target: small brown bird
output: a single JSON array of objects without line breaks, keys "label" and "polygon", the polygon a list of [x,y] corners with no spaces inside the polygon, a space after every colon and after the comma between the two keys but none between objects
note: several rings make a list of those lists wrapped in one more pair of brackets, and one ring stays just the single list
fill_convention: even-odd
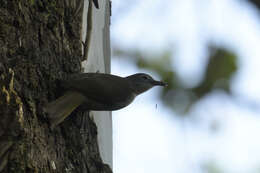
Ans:
[{"label": "small brown bird", "polygon": [[166,83],[159,81],[154,80],[151,76],[143,73],[138,73],[130,76],[124,77],[117,76],[109,74],[99,73],[83,73],[72,76],[69,80],[62,81],[62,85],[67,91],[65,94],[52,102],[47,104],[44,109],[49,115],[51,126],[52,128],[59,124],[79,106],[85,110],[108,111],[118,110],[130,104],[134,99],[138,95],[146,91],[155,86],[166,86]]}]

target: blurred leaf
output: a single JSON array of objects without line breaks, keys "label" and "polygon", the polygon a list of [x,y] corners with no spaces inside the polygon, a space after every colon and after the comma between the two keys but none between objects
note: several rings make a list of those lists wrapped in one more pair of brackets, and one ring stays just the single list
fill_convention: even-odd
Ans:
[{"label": "blurred leaf", "polygon": [[138,50],[123,50],[118,47],[114,49],[114,56],[120,58],[127,58],[127,60],[131,60],[134,63],[140,68],[152,71],[160,75],[162,81],[166,82],[169,86],[165,87],[162,94],[165,95],[169,90],[178,88],[179,82],[175,72],[172,68],[173,60],[171,51],[164,51],[160,54],[157,54],[149,55]]},{"label": "blurred leaf", "polygon": [[177,78],[175,73],[172,69],[172,55],[169,51],[165,51],[163,54],[156,56],[158,57],[148,58],[144,56],[143,57],[145,58],[142,58],[136,59],[136,63],[138,67],[152,71],[160,75],[161,79],[167,83],[169,85],[163,89],[163,95],[169,91],[170,89],[174,89],[177,88],[178,84]]},{"label": "blurred leaf", "polygon": [[158,54],[153,53],[149,52],[145,53],[138,50],[124,50],[119,48],[115,49],[114,54],[117,57],[127,57],[127,60],[130,60],[134,63],[140,68],[155,72],[159,75],[164,82],[167,82],[168,86],[163,89],[160,96],[163,103],[172,110],[176,112],[176,111],[181,115],[185,115],[195,103],[201,99],[206,95],[216,89],[220,89],[226,92],[226,93],[230,93],[230,89],[231,79],[233,75],[237,70],[237,59],[235,54],[223,48],[215,48],[211,47],[209,59],[202,82],[197,86],[193,88],[186,88],[179,79],[176,73],[172,68],[174,59],[171,51],[163,51],[162,53]]},{"label": "blurred leaf", "polygon": [[201,167],[202,167],[202,170],[208,173],[224,173],[224,171],[218,166],[216,162],[212,161],[208,161],[204,163],[203,163]]},{"label": "blurred leaf", "polygon": [[223,48],[211,48],[211,53],[204,77],[204,78],[200,85],[191,90],[193,90],[193,91],[199,98],[210,92],[214,89],[221,89],[227,92],[228,93],[230,93],[230,90],[231,78],[233,75],[237,70],[237,59],[235,54]]}]

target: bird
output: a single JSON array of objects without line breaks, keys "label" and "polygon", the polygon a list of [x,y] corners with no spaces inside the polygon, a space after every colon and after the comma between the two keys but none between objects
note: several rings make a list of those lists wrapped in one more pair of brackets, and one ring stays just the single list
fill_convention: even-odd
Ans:
[{"label": "bird", "polygon": [[143,73],[139,73],[131,75],[126,77],[122,77],[110,74],[102,73],[79,73],[81,74],[72,75],[66,80],[61,81],[61,86],[66,90],[65,94],[52,102],[48,103],[44,106],[44,110],[48,115],[51,124],[51,128],[53,128],[59,124],[74,111],[78,107],[83,110],[98,111],[112,111],[120,109],[125,107],[132,103],[135,98],[139,95],[150,89],[155,86],[167,86],[167,84],[161,81],[157,81],[153,79],[150,75]]}]

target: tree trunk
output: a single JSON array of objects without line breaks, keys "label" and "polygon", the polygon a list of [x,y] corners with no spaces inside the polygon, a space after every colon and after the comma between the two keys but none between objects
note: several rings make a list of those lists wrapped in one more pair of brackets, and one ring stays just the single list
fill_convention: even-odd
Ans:
[{"label": "tree trunk", "polygon": [[[46,103],[55,99],[63,94],[63,91],[59,85],[59,81],[66,78],[70,73],[82,73],[81,62],[87,58],[88,52],[82,53],[82,20],[84,0],[30,0],[26,1],[16,0],[4,0],[0,2],[0,172],[17,173],[24,172],[28,173],[33,172],[54,172],[107,173],[112,172],[108,165],[103,163],[99,153],[99,149],[97,139],[97,128],[93,120],[89,115],[89,112],[83,112],[79,110],[74,111],[65,121],[52,130],[50,130],[47,115],[43,112],[43,107]],[[90,46],[86,42],[85,46]]]}]

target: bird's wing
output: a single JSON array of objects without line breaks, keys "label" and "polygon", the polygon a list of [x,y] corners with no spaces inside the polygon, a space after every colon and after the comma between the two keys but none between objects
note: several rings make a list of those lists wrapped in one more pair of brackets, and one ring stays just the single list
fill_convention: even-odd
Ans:
[{"label": "bird's wing", "polygon": [[70,88],[68,89],[76,90],[82,93],[87,97],[98,102],[103,103],[110,104],[108,103],[114,104],[112,103],[124,102],[125,99],[129,99],[133,98],[133,95],[132,95],[130,83],[124,78],[117,76],[107,74],[99,73],[83,73],[85,74],[80,74],[75,76],[71,79],[68,80],[64,82],[65,87]]}]

